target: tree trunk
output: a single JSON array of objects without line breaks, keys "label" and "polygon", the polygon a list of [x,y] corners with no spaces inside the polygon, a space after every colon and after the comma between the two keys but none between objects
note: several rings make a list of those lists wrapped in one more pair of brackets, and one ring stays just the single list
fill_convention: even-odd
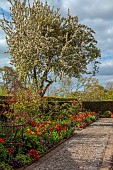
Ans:
[{"label": "tree trunk", "polygon": [[53,82],[54,81],[48,81],[48,84],[43,88],[45,89],[40,89],[40,92],[39,93],[41,97],[45,97],[44,96],[48,88]]},{"label": "tree trunk", "polygon": [[35,66],[33,70],[34,76],[33,74],[34,78],[34,83],[38,89],[38,84],[36,71],[36,67]]}]

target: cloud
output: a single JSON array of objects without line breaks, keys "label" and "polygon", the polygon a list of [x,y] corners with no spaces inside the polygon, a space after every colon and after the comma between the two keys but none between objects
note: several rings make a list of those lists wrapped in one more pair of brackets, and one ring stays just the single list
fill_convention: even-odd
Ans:
[{"label": "cloud", "polygon": [[2,29],[0,27],[0,59],[2,54],[3,56],[4,52],[6,52],[8,50],[8,46],[7,45],[5,35],[6,37],[6,35]]},{"label": "cloud", "polygon": [[105,87],[109,81],[110,82],[113,81],[113,76],[111,75],[98,75],[94,78],[97,78],[99,80],[99,84],[100,84]]},{"label": "cloud", "polygon": [[109,20],[112,20],[113,12],[113,4],[112,0],[97,0],[93,1],[89,0],[75,0],[77,1],[73,0],[63,0],[62,3],[62,5],[65,11],[69,8],[71,12],[72,16],[73,15],[77,14],[80,18],[81,21],[84,18],[88,18],[92,19],[97,18],[101,18]]},{"label": "cloud", "polygon": [[104,76],[110,75],[111,76],[112,75],[113,77],[113,60],[111,61],[110,59],[109,61],[103,62],[100,66],[98,75],[106,75]]},{"label": "cloud", "polygon": [[2,54],[8,50],[8,45],[7,47],[6,40],[4,39],[0,39],[0,53]]},{"label": "cloud", "polygon": [[4,10],[9,12],[10,3],[6,0],[0,0],[0,8],[2,8]]},{"label": "cloud", "polygon": [[0,29],[0,67],[2,67],[6,65],[10,65],[10,58],[9,60],[10,55],[8,54],[4,54],[4,51],[5,53],[8,49],[8,45],[7,47],[5,36],[6,36],[4,32],[3,32],[1,28]]},{"label": "cloud", "polygon": [[10,66],[10,62],[9,55],[7,54],[3,55],[0,55],[0,67],[6,66],[4,65]]}]

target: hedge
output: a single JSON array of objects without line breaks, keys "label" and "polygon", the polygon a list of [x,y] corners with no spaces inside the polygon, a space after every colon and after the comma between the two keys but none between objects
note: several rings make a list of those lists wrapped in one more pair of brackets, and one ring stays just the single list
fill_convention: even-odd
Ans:
[{"label": "hedge", "polygon": [[[82,107],[83,109],[97,112],[99,111],[104,112],[108,110],[113,112],[113,101],[83,101],[82,103]],[[51,103],[55,103],[55,101],[61,105],[65,103],[71,103],[69,104],[73,103],[77,104],[78,103],[81,107],[81,101],[76,100],[78,99],[72,98],[65,98],[50,96],[45,96],[44,98],[47,102],[53,104]],[[6,104],[7,103],[6,100],[7,102],[7,97],[5,96],[0,96],[0,106],[3,102],[3,100]],[[2,108],[1,106],[0,111]]]},{"label": "hedge", "polygon": [[104,112],[109,110],[109,111],[113,112],[113,101],[83,101],[82,104],[83,104],[83,108],[87,110],[98,112],[99,111]]}]

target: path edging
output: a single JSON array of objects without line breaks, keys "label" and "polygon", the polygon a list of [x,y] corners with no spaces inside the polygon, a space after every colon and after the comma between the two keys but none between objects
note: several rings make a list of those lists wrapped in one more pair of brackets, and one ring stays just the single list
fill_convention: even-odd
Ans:
[{"label": "path edging", "polygon": [[110,134],[108,141],[105,151],[103,159],[102,164],[99,170],[111,170],[112,169],[111,166],[111,161],[113,154],[113,133],[111,136]]}]

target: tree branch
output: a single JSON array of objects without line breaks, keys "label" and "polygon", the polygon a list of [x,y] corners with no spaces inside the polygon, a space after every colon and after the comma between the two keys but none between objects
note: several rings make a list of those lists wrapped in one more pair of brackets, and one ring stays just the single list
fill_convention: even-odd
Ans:
[{"label": "tree branch", "polygon": [[54,82],[52,81],[46,80],[47,83],[48,81],[48,83],[42,91],[41,89],[40,95],[42,98],[45,94],[45,93],[50,85]]}]

